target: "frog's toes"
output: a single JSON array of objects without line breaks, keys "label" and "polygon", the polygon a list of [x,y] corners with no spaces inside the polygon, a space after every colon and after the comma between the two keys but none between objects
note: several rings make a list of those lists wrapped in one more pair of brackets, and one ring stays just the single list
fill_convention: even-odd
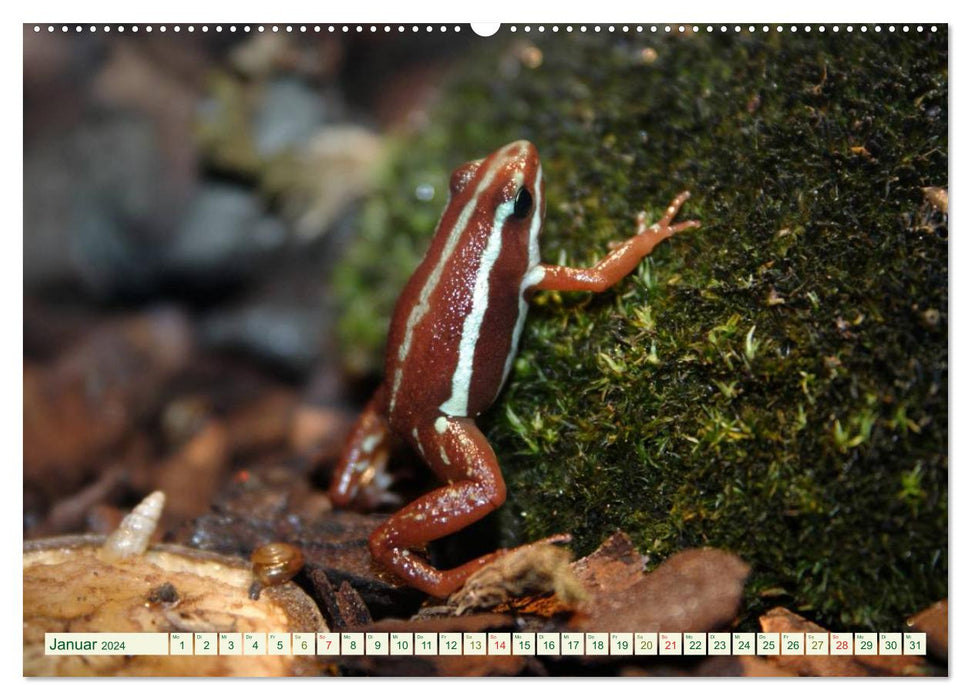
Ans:
[{"label": "frog's toes", "polygon": [[363,477],[357,493],[354,500],[362,507],[368,510],[374,510],[388,506],[397,507],[403,504],[403,498],[392,489],[395,479],[383,464],[381,467],[370,467],[367,474]]},{"label": "frog's toes", "polygon": [[675,224],[671,223],[690,196],[690,191],[683,191],[673,199],[658,222],[649,225],[646,212],[640,212],[636,217],[637,235],[654,234],[663,239],[681,231],[701,226],[698,220],[689,220]]},{"label": "frog's toes", "polygon": [[660,228],[667,228],[678,213],[683,205],[690,197],[690,192],[686,190],[677,195],[667,208],[663,216],[657,225]]}]

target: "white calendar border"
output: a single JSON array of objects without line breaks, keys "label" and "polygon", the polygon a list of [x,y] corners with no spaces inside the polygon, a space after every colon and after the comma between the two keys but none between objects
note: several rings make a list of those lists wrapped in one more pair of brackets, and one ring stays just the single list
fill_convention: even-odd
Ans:
[{"label": "white calendar border", "polygon": [[[21,82],[22,50],[19,24],[29,21],[62,21],[68,18],[137,22],[253,20],[266,15],[275,20],[306,20],[309,13],[328,21],[454,21],[510,19],[535,19],[577,22],[629,21],[657,14],[659,20],[673,20],[675,14],[686,12],[701,21],[771,20],[775,22],[836,21],[845,23],[867,21],[866,13],[853,4],[834,0],[817,0],[814,4],[741,1],[729,4],[713,0],[695,0],[688,9],[656,8],[606,0],[569,6],[549,0],[535,0],[527,4],[510,0],[494,0],[484,7],[444,1],[429,6],[418,0],[403,5],[389,0],[310,8],[303,2],[278,0],[270,6],[242,6],[224,1],[204,3],[176,0],[163,4],[55,0],[51,2],[9,5],[4,9],[7,33],[2,44],[5,85]],[[11,342],[3,346],[9,387],[15,387],[4,404],[2,442],[8,453],[7,466],[22,464],[21,410],[22,348]],[[953,357],[966,357],[969,344],[971,281],[968,275],[948,275],[953,294],[949,294]],[[2,276],[8,319],[22,316],[22,241],[13,234],[3,238],[6,264],[18,267]],[[880,21],[908,22],[954,18],[946,6],[887,0],[880,4]],[[22,625],[9,611],[17,608],[9,605],[3,652],[4,677],[28,683],[22,676]],[[454,684],[455,691],[476,694],[486,686],[448,678],[395,684],[395,700],[413,698],[427,700],[429,692]],[[971,375],[960,362],[950,369],[953,426],[971,416]],[[162,683],[142,682],[136,687],[118,679],[85,679],[85,688],[111,698],[121,688],[152,700],[172,691]],[[952,130],[950,165],[954,203],[965,201],[968,145],[958,130]],[[952,27],[951,64],[959,69],[951,75],[967,76],[969,67],[966,47],[967,25]],[[29,682],[31,700],[63,699],[73,689],[73,679],[58,679],[58,683]],[[9,532],[21,532],[22,490],[13,487],[2,490]],[[967,84],[959,90],[952,81],[950,119],[966,121],[969,111]],[[232,684],[234,698],[265,700],[268,680],[255,684]],[[953,462],[963,464],[971,451],[968,434],[950,432]],[[22,172],[22,149],[15,135],[2,147],[12,172]],[[965,269],[971,258],[966,242],[953,238],[951,269]],[[178,691],[212,692],[221,679],[183,679]],[[789,684],[784,688],[788,697],[818,699],[820,688],[814,684]],[[966,553],[951,551],[949,574],[955,580],[966,579]],[[8,571],[6,591],[8,599],[23,600],[22,578],[16,571]],[[548,678],[542,682],[567,689],[567,683],[583,682],[585,691],[608,680]],[[7,134],[22,134],[22,114],[10,109],[4,117]],[[611,682],[610,693],[641,697],[643,685]],[[506,679],[502,691],[536,691],[534,680]],[[965,470],[951,470],[949,494],[966,492]],[[967,531],[967,514],[961,509],[950,510],[951,532]],[[955,606],[951,628],[966,629],[967,605]],[[14,538],[6,538],[6,562],[17,562],[22,553]],[[9,190],[10,211],[22,210],[22,190]],[[962,642],[958,634],[949,643],[951,658],[959,658]],[[677,684],[681,689],[686,679],[650,679],[651,684]],[[947,696],[958,684],[936,685],[933,692]],[[836,688],[851,681],[836,679],[825,685],[827,694]],[[719,679],[705,679],[710,689]]]}]

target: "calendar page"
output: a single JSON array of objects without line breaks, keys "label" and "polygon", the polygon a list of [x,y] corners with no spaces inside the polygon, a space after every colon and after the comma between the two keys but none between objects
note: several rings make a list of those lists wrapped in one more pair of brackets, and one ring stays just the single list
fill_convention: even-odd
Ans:
[{"label": "calendar page", "polygon": [[949,26],[945,23],[657,22],[644,4],[620,22],[337,22],[322,4],[295,22],[27,22],[23,27],[23,676],[470,677],[947,676],[948,668]]}]

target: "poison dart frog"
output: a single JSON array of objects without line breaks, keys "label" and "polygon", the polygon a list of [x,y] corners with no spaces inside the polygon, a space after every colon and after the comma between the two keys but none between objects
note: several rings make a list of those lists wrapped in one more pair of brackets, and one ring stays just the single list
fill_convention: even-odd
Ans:
[{"label": "poison dart frog", "polygon": [[439,570],[413,550],[464,528],[501,506],[507,494],[498,459],[473,420],[495,401],[512,365],[532,294],[540,290],[603,292],[621,280],[660,242],[677,233],[701,225],[696,221],[671,223],[690,193],[678,194],[657,224],[647,225],[644,212],[637,217],[636,232],[589,269],[544,264],[540,260],[539,238],[545,214],[544,178],[537,149],[528,141],[515,141],[484,158],[463,165],[451,175],[449,200],[426,255],[401,293],[392,316],[385,365],[385,377],[351,431],[337,465],[329,492],[333,504],[349,506],[362,491],[380,479],[388,458],[392,434],[404,439],[445,484],[396,511],[368,538],[372,558],[415,588],[442,599],[454,591],[475,571],[503,552],[495,552],[449,570]]}]

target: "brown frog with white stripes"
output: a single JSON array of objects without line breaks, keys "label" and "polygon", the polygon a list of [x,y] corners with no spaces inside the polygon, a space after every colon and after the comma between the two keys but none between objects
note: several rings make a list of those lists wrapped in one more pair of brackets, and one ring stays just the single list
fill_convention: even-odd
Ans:
[{"label": "brown frog with white stripes", "polygon": [[647,225],[645,213],[638,215],[636,232],[590,269],[547,265],[540,262],[539,240],[545,209],[544,183],[538,151],[529,141],[518,141],[457,169],[451,177],[449,200],[426,255],[399,298],[391,322],[383,384],[377,390],[351,432],[335,472],[329,494],[336,505],[345,506],[384,472],[392,433],[406,440],[445,484],[392,514],[369,538],[372,557],[414,587],[443,598],[461,586],[470,574],[497,556],[499,551],[449,570],[439,570],[413,550],[462,529],[499,507],[505,500],[505,485],[497,458],[473,420],[494,402],[512,366],[531,295],[538,290],[603,292],[629,274],[656,245],[673,234],[699,225],[698,221],[671,222],[688,196],[687,191],[675,198],[658,224]]}]

